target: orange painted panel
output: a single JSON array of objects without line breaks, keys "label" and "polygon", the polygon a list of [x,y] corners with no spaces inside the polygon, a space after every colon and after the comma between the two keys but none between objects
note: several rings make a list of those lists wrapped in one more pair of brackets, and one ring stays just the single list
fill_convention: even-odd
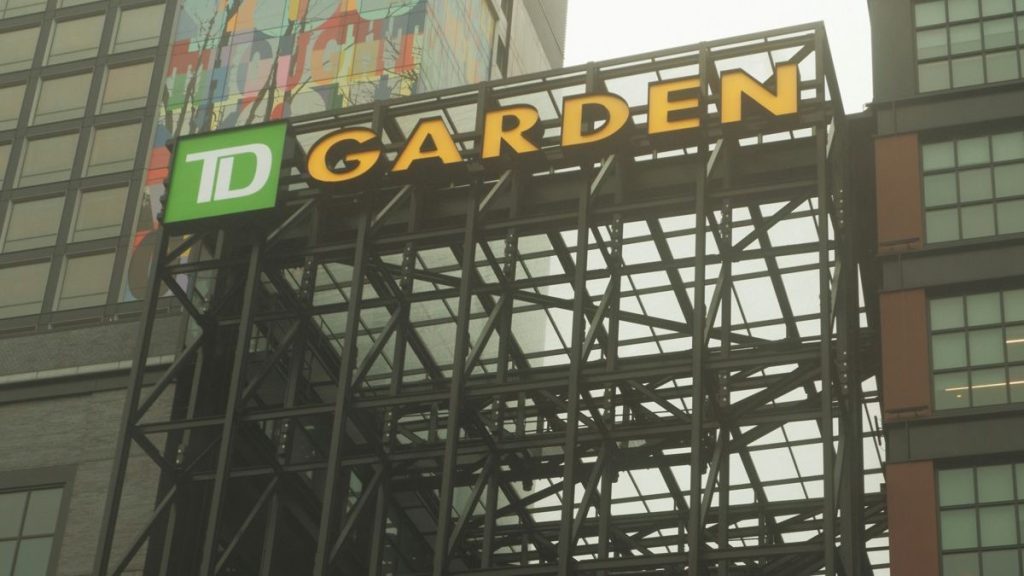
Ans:
[{"label": "orange painted panel", "polygon": [[894,464],[886,465],[888,515],[890,539],[891,576],[939,576],[940,555],[938,541],[937,506],[934,467],[931,461]]},{"label": "orange painted panel", "polygon": [[924,238],[922,189],[920,169],[920,152],[917,135],[909,134],[875,139],[876,186],[879,253],[901,252],[921,248]]},{"label": "orange painted panel", "polygon": [[929,415],[932,413],[928,341],[927,300],[923,289],[882,293],[880,297],[882,358],[882,406],[886,422]]}]

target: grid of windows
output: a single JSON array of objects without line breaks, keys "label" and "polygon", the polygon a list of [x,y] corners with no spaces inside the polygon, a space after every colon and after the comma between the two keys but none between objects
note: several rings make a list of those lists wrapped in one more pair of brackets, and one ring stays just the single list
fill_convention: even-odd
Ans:
[{"label": "grid of windows", "polygon": [[1024,543],[1024,464],[1004,464],[971,468],[940,470],[938,476],[941,545],[944,576],[1020,576]]},{"label": "grid of windows", "polygon": [[0,576],[44,576],[48,573],[53,551],[54,538],[58,531],[58,524],[63,496],[63,487],[46,487],[34,489],[0,493]]},{"label": "grid of windows", "polygon": [[935,409],[939,410],[1020,402],[1024,402],[1024,289],[930,299],[931,357]]},{"label": "grid of windows", "polygon": [[118,298],[116,288],[111,295],[112,279],[123,277],[130,243],[120,236],[130,207],[139,206],[141,192],[140,151],[145,150],[150,121],[145,118],[158,61],[163,61],[158,41],[165,26],[166,2],[147,0],[122,0],[116,3],[93,0],[0,0],[0,243],[0,320],[103,305]]},{"label": "grid of windows", "polygon": [[1024,76],[1024,10],[1024,0],[989,0],[926,0],[915,4],[918,88],[921,93],[1017,79]]},{"label": "grid of windows", "polygon": [[926,144],[922,146],[922,160],[926,242],[930,244],[1024,232],[1024,130],[1007,133]]}]

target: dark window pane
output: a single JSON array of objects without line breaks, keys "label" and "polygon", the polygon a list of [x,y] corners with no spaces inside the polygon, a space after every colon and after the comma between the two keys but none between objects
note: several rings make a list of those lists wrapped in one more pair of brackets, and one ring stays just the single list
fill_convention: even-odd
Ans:
[{"label": "dark window pane", "polygon": [[87,175],[96,175],[130,170],[134,165],[139,139],[141,124],[129,124],[110,127],[97,128],[94,133],[93,141],[90,148],[90,155],[86,170]]},{"label": "dark window pane", "polygon": [[992,197],[992,176],[991,169],[987,168],[967,170],[959,172],[958,177],[960,188],[960,200],[963,202],[969,202],[983,200],[990,200]]},{"label": "dark window pane", "polygon": [[978,545],[976,512],[973,508],[966,510],[945,510],[940,513],[942,550],[953,550],[976,547]]},{"label": "dark window pane", "polygon": [[62,487],[43,490],[36,490],[31,493],[22,534],[29,536],[34,535],[53,534],[56,528],[63,492]]},{"label": "dark window pane", "polygon": [[[12,492],[10,493],[0,493],[0,539],[15,538],[19,536],[21,524],[26,504],[27,496],[27,492]],[[4,574],[1,570],[0,574]]]},{"label": "dark window pane", "polygon": [[1018,68],[1017,55],[1015,51],[1005,51],[993,54],[989,54],[985,56],[986,65],[987,82],[991,83],[1018,79]]},{"label": "dark window pane", "polygon": [[115,236],[119,235],[125,210],[125,206],[128,190],[126,186],[112,189],[82,192],[80,196],[74,226],[73,241],[77,242]]},{"label": "dark window pane", "polygon": [[978,557],[977,553],[970,553],[966,554],[951,554],[943,555],[943,576],[979,576]]},{"label": "dark window pane", "polygon": [[100,111],[104,113],[135,108],[144,106],[148,97],[149,87],[152,76],[153,66],[152,61],[109,69],[104,87]]},{"label": "dark window pane", "polygon": [[52,537],[25,539],[19,543],[16,564],[13,576],[46,576],[50,557],[52,542]]},{"label": "dark window pane", "polygon": [[87,100],[89,93],[92,74],[82,74],[73,76],[45,79],[40,83],[33,123],[39,124],[84,117]]},{"label": "dark window pane", "polygon": [[2,252],[9,252],[55,245],[65,198],[60,196],[39,200],[23,201],[11,204],[4,232],[2,236],[3,241]]},{"label": "dark window pane", "polygon": [[982,56],[974,56],[972,57],[956,59],[952,61],[952,87],[962,87],[982,84],[984,80]]},{"label": "dark window pane", "polygon": [[1001,551],[982,552],[982,563],[983,573],[985,576],[992,575],[1014,575],[1019,574],[1019,559],[1017,550],[1001,550]]},{"label": "dark window pane", "polygon": [[982,406],[1004,404],[1008,402],[1005,368],[995,368],[993,369],[971,371],[971,398],[973,406]]},{"label": "dark window pane", "polygon": [[973,366],[1000,363],[1004,361],[1004,345],[1002,328],[993,328],[995,329],[977,330],[969,332],[969,342],[970,364]]},{"label": "dark window pane", "polygon": [[990,203],[985,205],[964,207],[960,210],[962,238],[966,239],[993,236],[995,233],[994,208]]},{"label": "dark window pane", "polygon": [[26,186],[62,180],[69,178],[78,141],[78,133],[71,133],[58,136],[28,140],[23,164],[19,181],[19,185]]},{"label": "dark window pane", "polygon": [[113,46],[113,52],[119,52],[144,48],[155,46],[158,42],[164,18],[165,7],[163,3],[139,8],[122,10],[118,23]]}]

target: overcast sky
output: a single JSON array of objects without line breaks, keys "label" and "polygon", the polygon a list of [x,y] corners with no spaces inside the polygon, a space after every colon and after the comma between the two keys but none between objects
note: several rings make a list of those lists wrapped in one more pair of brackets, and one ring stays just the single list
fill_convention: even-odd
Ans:
[{"label": "overcast sky", "polygon": [[571,65],[677,46],[820,20],[825,22],[847,113],[860,112],[872,96],[870,32],[866,0],[569,0],[565,65]]}]

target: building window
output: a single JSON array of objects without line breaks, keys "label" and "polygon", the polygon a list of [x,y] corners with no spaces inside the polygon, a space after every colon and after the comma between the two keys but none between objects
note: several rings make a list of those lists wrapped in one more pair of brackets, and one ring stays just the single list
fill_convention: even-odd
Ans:
[{"label": "building window", "polygon": [[928,144],[922,146],[926,240],[928,244],[1024,232],[1024,132],[1009,133]]},{"label": "building window", "polygon": [[0,238],[3,253],[55,245],[64,203],[64,196],[58,196],[39,200],[28,200],[17,202],[12,202],[9,207],[3,233]]},{"label": "building window", "polygon": [[84,117],[92,77],[92,73],[63,77],[43,79],[40,84],[33,121],[34,125]]},{"label": "building window", "polygon": [[58,531],[58,526],[64,491],[62,487],[47,487],[35,489],[0,493],[0,576],[45,576],[48,572],[54,550],[54,539]]},{"label": "building window", "polygon": [[0,33],[0,73],[29,69],[35,54],[39,33],[39,27],[32,27]]},{"label": "building window", "polygon": [[17,85],[0,87],[0,130],[8,130],[16,127],[18,122],[23,101],[26,86],[22,84]]},{"label": "building window", "polygon": [[942,298],[931,298],[930,303],[931,357],[935,410],[1024,402],[1024,289],[1013,290]]},{"label": "building window", "polygon": [[0,268],[0,286],[5,287],[0,292],[0,318],[6,318],[40,313],[50,266],[48,261],[25,265]]},{"label": "building window", "polygon": [[6,143],[4,144],[0,144],[0,188],[2,188],[7,169],[11,146],[12,145]]},{"label": "building window", "polygon": [[131,170],[134,165],[140,133],[141,124],[136,123],[123,125],[96,128],[93,134],[89,157],[85,172],[89,176]]},{"label": "building window", "polygon": [[46,5],[46,0],[0,0],[0,18],[10,18],[23,15],[42,12]]},{"label": "building window", "polygon": [[927,92],[1017,79],[1024,75],[1024,53],[1021,49],[1024,33],[1024,8],[1019,1],[1016,10],[1012,0],[927,0],[915,4],[915,15],[919,92]]},{"label": "building window", "polygon": [[97,56],[104,20],[103,14],[90,17],[56,22],[46,64],[55,64],[89,58],[93,58]]},{"label": "building window", "polygon": [[138,8],[122,10],[118,22],[112,52],[121,52],[152,47],[158,43],[164,19],[165,6],[161,3]]},{"label": "building window", "polygon": [[115,252],[67,257],[61,279],[61,284],[55,306],[55,310],[63,310],[104,305],[106,301],[113,269]]},{"label": "building window", "polygon": [[944,576],[974,575],[979,576],[1007,576],[1020,574],[1022,548],[1024,544],[1024,464],[1005,464],[972,468],[940,470],[938,476],[941,545]]},{"label": "building window", "polygon": [[78,141],[78,132],[48,137],[27,140],[26,150],[19,180],[19,186],[26,186],[69,179]]},{"label": "building window", "polygon": [[150,82],[152,77],[153,67],[153,62],[144,62],[109,69],[104,86],[100,108],[100,112],[104,113],[130,109],[144,106],[148,98]]},{"label": "building window", "polygon": [[81,192],[79,196],[72,228],[72,242],[78,242],[110,237],[119,235],[124,217],[128,188],[123,186],[118,188]]}]

